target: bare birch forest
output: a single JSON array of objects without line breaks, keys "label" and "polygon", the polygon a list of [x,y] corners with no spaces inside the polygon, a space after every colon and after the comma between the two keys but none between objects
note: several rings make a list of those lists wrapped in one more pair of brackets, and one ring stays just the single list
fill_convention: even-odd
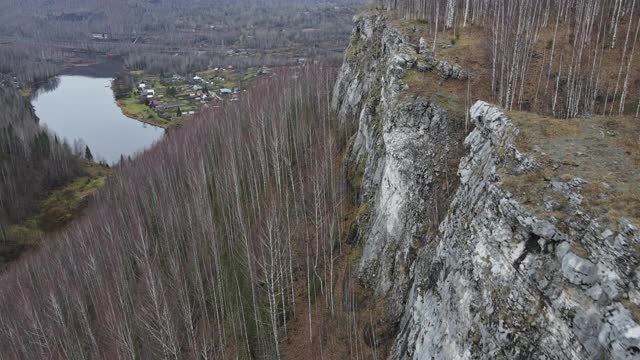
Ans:
[{"label": "bare birch forest", "polygon": [[[164,141],[138,158],[121,166],[78,221],[64,232],[44,240],[40,250],[28,255],[2,274],[0,289],[0,351],[5,359],[115,359],[119,358],[170,359],[276,358],[282,356],[282,339],[287,336],[289,319],[296,313],[311,315],[317,305],[332,312],[338,302],[334,295],[335,261],[341,251],[343,188],[335,130],[329,116],[328,100],[336,70],[306,67],[282,72],[276,77],[257,84],[241,101],[204,114],[168,134]],[[318,337],[310,320],[303,336],[311,343]]]},{"label": "bare birch forest", "polygon": [[640,108],[640,68],[639,63],[640,1],[634,0],[381,0],[378,5],[398,12],[403,17],[427,22],[431,26],[434,45],[439,33],[464,31],[467,27],[484,34],[489,55],[491,100],[508,109],[536,110],[559,117],[573,117],[590,114],[617,115],[634,115]]}]

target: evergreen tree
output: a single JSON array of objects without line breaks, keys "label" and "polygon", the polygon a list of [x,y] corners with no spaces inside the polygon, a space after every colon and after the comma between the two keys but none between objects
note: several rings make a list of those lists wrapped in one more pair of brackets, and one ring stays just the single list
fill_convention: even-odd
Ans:
[{"label": "evergreen tree", "polygon": [[93,161],[93,156],[91,152],[89,147],[87,145],[85,148],[85,159],[89,161]]}]

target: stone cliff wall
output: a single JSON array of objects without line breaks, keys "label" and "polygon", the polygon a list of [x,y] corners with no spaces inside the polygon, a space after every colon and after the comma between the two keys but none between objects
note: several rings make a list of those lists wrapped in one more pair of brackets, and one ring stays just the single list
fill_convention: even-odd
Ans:
[{"label": "stone cliff wall", "polygon": [[[638,255],[640,231],[628,221],[621,219],[615,229],[609,229],[591,218],[578,207],[573,206],[571,220],[535,216],[517,201],[502,184],[498,169],[519,173],[531,172],[537,165],[534,158],[516,149],[514,141],[519,131],[501,111],[480,101],[471,108],[471,118],[475,128],[466,138],[460,119],[453,118],[436,101],[412,96],[402,79],[408,70],[431,71],[443,77],[465,78],[468,74],[457,66],[436,59],[421,46],[411,45],[383,14],[357,16],[351,44],[335,88],[333,103],[340,125],[349,136],[347,155],[348,174],[361,208],[350,239],[363,249],[358,268],[359,279],[379,298],[385,300],[387,332],[395,337],[390,355],[393,359],[512,358],[573,359],[632,358],[640,356],[640,328],[636,318],[640,303]],[[553,185],[566,199],[576,198],[579,179]],[[578,243],[590,249],[587,254],[575,250]]]},{"label": "stone cliff wall", "polygon": [[[419,250],[412,274],[413,283],[400,333],[396,341],[393,358],[540,358],[555,359],[630,358],[637,357],[640,343],[640,328],[625,304],[629,301],[637,304],[637,246],[640,242],[639,229],[622,219],[617,234],[590,220],[586,213],[579,222],[562,223],[556,218],[543,219],[530,214],[502,185],[496,168],[507,167],[514,171],[525,172],[536,166],[535,161],[515,148],[512,143],[518,131],[504,114],[489,104],[479,102],[471,108],[472,120],[477,128],[465,139],[465,155],[460,164],[461,185],[453,199],[446,219],[440,226],[438,240]],[[587,258],[579,256],[571,248],[578,241],[591,243],[596,250]]]},{"label": "stone cliff wall", "polygon": [[[351,240],[362,245],[362,255],[359,264],[359,279],[374,291],[375,295],[386,300],[387,323],[397,324],[403,312],[405,297],[410,287],[410,268],[418,249],[425,243],[430,228],[434,230],[446,212],[448,194],[453,192],[456,181],[455,170],[457,163],[452,163],[459,155],[461,142],[464,136],[463,121],[453,119],[434,101],[410,96],[402,79],[407,71],[424,62],[425,56],[382,16],[372,15],[357,18],[351,44],[335,88],[333,106],[337,113],[340,126],[350,135],[347,154],[348,171],[361,208],[358,226]],[[431,57],[430,64],[438,65]]]}]

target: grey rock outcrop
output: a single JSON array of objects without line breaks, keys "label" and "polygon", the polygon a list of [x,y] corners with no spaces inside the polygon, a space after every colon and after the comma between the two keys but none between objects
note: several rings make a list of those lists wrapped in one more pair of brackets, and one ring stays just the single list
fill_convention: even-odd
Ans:
[{"label": "grey rock outcrop", "polygon": [[364,16],[357,19],[352,41],[334,91],[333,104],[340,126],[353,134],[349,142],[347,162],[356,184],[360,205],[369,208],[366,221],[359,221],[358,237],[363,249],[359,267],[360,279],[379,296],[387,301],[386,311],[389,323],[398,322],[402,314],[404,300],[410,286],[410,267],[415,256],[415,250],[425,239],[424,228],[435,228],[446,212],[445,192],[449,183],[455,178],[455,165],[451,167],[450,161],[460,156],[451,154],[461,151],[461,141],[464,136],[463,122],[453,120],[436,102],[425,99],[406,98],[406,86],[402,80],[406,72],[414,67],[419,55],[416,50],[400,32],[389,25],[384,16]]},{"label": "grey rock outcrop", "polygon": [[[434,246],[421,248],[418,252],[412,274],[414,280],[405,314],[394,349],[393,358],[439,359],[462,358],[544,358],[548,359],[635,358],[640,355],[640,328],[623,300],[638,291],[634,250],[620,244],[640,244],[637,229],[631,228],[616,241],[594,221],[586,227],[568,225],[568,230],[562,231],[551,222],[536,217],[519,204],[502,185],[496,169],[517,158],[513,140],[518,131],[504,114],[489,104],[478,102],[471,110],[475,129],[465,140],[466,153],[460,164],[461,184],[452,201],[448,217],[440,224],[439,238]],[[586,257],[577,255],[570,249],[578,242],[594,250]]]},{"label": "grey rock outcrop", "polygon": [[[569,203],[567,218],[541,217],[523,206],[504,186],[499,168],[516,175],[531,172],[539,166],[534,157],[516,148],[515,139],[519,131],[502,111],[485,102],[477,102],[470,111],[474,129],[465,137],[464,122],[454,118],[435,100],[412,96],[403,80],[408,70],[431,71],[443,77],[463,79],[468,75],[463,69],[432,57],[424,41],[415,47],[382,15],[357,16],[351,44],[338,77],[332,103],[340,126],[348,136],[347,169],[362,212],[351,240],[363,248],[357,271],[360,281],[386,302],[387,336],[395,338],[389,356],[394,359],[603,359],[640,358],[640,326],[636,320],[640,307],[640,230],[630,222],[621,218],[616,227],[602,225],[581,208],[583,201],[580,190],[585,183],[582,179],[550,182],[550,188]],[[550,198],[544,202],[546,208],[559,212],[559,202]]]}]

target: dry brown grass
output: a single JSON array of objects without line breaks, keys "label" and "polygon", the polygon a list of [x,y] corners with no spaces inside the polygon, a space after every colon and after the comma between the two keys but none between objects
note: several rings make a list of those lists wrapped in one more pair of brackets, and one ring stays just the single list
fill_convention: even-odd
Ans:
[{"label": "dry brown grass", "polygon": [[533,147],[538,147],[545,155],[535,154],[542,166],[536,171],[518,176],[510,174],[508,169],[502,169],[504,185],[535,213],[560,217],[571,214],[550,214],[542,209],[542,199],[545,194],[557,200],[557,194],[551,190],[548,182],[552,180],[567,182],[578,176],[588,182],[582,186],[581,194],[584,198],[581,207],[611,226],[615,226],[621,216],[637,223],[640,222],[640,128],[640,122],[627,117],[596,117],[592,119],[570,119],[566,120],[554,119],[529,113],[510,112],[509,115],[520,130],[516,145],[521,151],[532,152]]},{"label": "dry brown grass", "polygon": [[631,313],[631,314],[635,321],[640,321],[640,306],[639,306],[627,299],[623,299],[625,300],[622,300],[622,303],[626,309],[628,309]]},{"label": "dry brown grass", "polygon": [[[514,106],[517,110],[530,111],[542,113],[551,113],[551,98],[555,90],[555,75],[560,69],[560,63],[563,67],[563,74],[567,74],[574,50],[575,37],[569,24],[561,24],[555,34],[555,19],[540,33],[538,40],[534,45],[524,85],[522,104]],[[440,58],[456,63],[474,74],[471,79],[473,98],[496,102],[491,93],[491,66],[489,48],[491,41],[490,34],[483,28],[470,25],[464,28],[457,28],[439,32],[437,36],[436,55]],[[599,46],[597,63],[598,69],[592,76],[599,79],[601,93],[596,104],[596,112],[602,112],[608,88],[610,98],[614,95],[616,84],[618,82],[618,98],[620,97],[625,76],[627,63],[623,56],[623,44],[619,42],[615,49]],[[433,42],[434,37],[432,26],[424,21],[403,19],[395,12],[385,12],[394,26],[403,32],[412,43],[418,44],[420,37],[424,37],[430,46]],[[632,65],[625,114],[634,114],[640,98],[640,67]],[[593,62],[594,44],[584,52],[581,67],[585,69],[591,69]],[[556,39],[553,52],[553,63],[549,73],[547,68],[551,55],[554,35]],[[439,44],[453,44],[451,48],[441,49]],[[627,24],[623,23],[621,28],[625,31]],[[621,63],[624,66],[620,77],[620,68]],[[612,104],[608,99],[608,109]],[[618,104],[614,106],[617,113]]]},{"label": "dry brown grass", "polygon": [[[469,80],[444,79],[434,72],[419,72],[415,69],[408,71],[403,81],[409,86],[409,95],[416,95],[427,99],[436,98],[454,117],[464,118],[469,106],[478,100],[490,101],[492,98],[490,84],[490,61],[486,46],[486,34],[481,28],[471,27],[439,33],[435,54],[437,58],[460,66],[471,74]],[[410,41],[417,45],[421,37],[425,38],[430,45],[434,36],[430,34],[429,25],[421,21],[400,19],[395,15],[391,15],[392,23],[406,35]],[[444,49],[439,46],[444,43],[452,46]]]}]

